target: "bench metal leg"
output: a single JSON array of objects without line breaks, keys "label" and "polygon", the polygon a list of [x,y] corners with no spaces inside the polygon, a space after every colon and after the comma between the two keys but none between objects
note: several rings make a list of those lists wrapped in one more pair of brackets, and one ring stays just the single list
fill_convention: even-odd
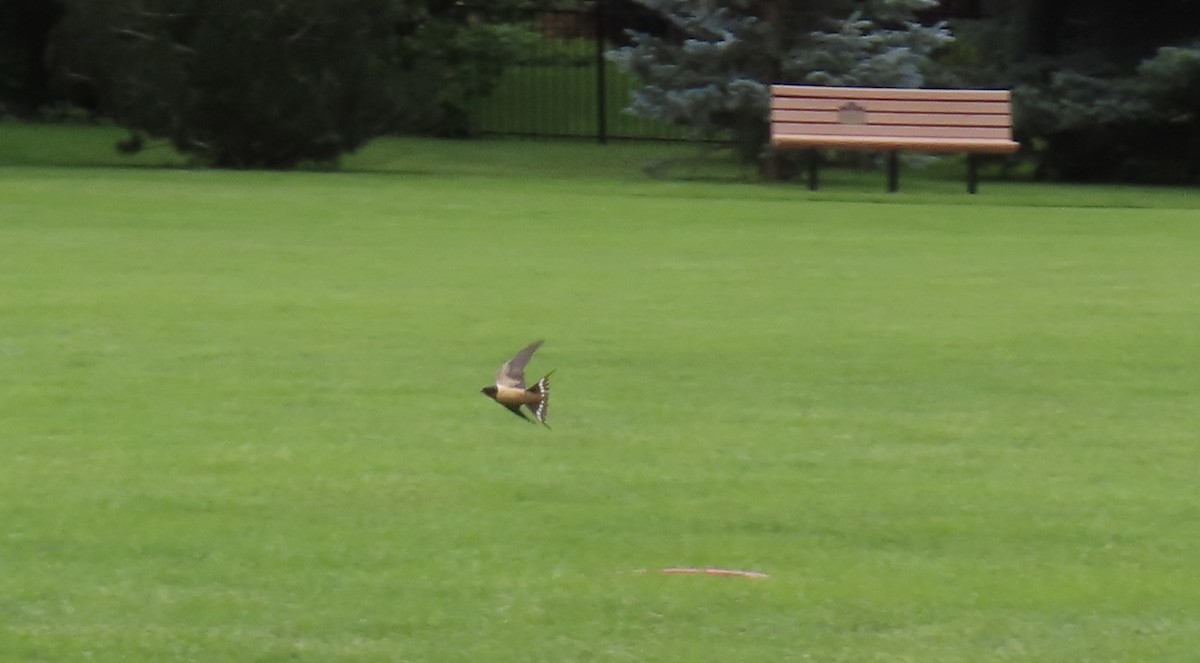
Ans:
[{"label": "bench metal leg", "polygon": [[898,151],[893,150],[888,153],[888,191],[893,193],[898,191]]},{"label": "bench metal leg", "polygon": [[820,162],[820,151],[816,149],[809,150],[808,161],[808,188],[814,191],[818,189],[819,183],[818,174]]},{"label": "bench metal leg", "polygon": [[973,194],[977,193],[978,169],[978,161],[976,153],[969,153],[967,157],[967,189],[969,194]]}]

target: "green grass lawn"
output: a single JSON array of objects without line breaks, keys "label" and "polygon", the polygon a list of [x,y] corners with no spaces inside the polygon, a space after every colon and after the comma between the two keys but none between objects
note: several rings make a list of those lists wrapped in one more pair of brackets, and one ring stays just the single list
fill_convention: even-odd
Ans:
[{"label": "green grass lawn", "polygon": [[[978,196],[962,194],[961,170],[906,175],[901,194],[884,194],[881,174],[830,173],[816,194],[796,185],[646,179],[640,163],[682,147],[387,139],[346,160],[344,172],[240,173],[182,169],[173,154],[142,154],[131,168],[107,154],[109,132],[0,124],[0,504],[0,661],[748,661],[1194,661],[1200,636],[1200,583],[1196,582],[1200,408],[1200,202],[1194,190],[1068,187],[985,181]],[[549,430],[523,423],[477,392],[513,352],[535,338],[547,338],[528,374],[556,371]],[[740,568],[768,573],[769,579],[663,575],[672,566]]]}]

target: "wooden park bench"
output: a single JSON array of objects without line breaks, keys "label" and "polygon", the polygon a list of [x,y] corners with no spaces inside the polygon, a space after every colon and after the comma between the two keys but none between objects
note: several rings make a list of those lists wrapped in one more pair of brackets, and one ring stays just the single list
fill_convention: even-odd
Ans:
[{"label": "wooden park bench", "polygon": [[888,189],[893,192],[898,189],[898,151],[908,150],[932,153],[968,153],[968,192],[975,193],[977,189],[977,153],[1005,154],[1015,152],[1020,145],[1012,139],[1012,118],[1010,92],[1006,90],[965,90],[833,87],[790,85],[773,85],[771,89],[771,144],[776,150],[805,149],[810,150],[808,183],[810,189],[817,189],[820,148],[862,150],[888,152]]}]

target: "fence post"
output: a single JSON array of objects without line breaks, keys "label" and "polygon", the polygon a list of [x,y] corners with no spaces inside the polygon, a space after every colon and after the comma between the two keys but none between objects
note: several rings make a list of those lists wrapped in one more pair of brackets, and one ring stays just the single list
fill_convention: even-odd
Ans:
[{"label": "fence post", "polygon": [[594,7],[594,25],[596,80],[597,116],[597,139],[600,144],[606,144],[608,139],[607,120],[607,104],[605,54],[605,0],[596,0]]}]

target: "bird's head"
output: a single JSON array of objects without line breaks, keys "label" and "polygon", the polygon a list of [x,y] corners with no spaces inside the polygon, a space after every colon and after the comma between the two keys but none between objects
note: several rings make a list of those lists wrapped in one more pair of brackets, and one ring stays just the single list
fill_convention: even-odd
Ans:
[{"label": "bird's head", "polygon": [[481,393],[482,393],[494,399],[497,393],[497,387],[494,385],[490,385],[481,389]]}]

